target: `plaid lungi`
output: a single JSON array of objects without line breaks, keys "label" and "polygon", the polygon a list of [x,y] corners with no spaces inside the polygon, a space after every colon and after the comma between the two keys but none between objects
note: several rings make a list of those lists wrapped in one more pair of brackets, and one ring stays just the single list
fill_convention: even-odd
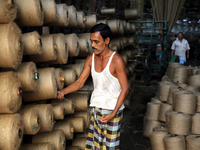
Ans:
[{"label": "plaid lungi", "polygon": [[112,113],[112,110],[108,110],[95,107],[93,107],[91,111],[90,127],[89,130],[87,138],[86,146],[85,150],[119,150],[120,140],[120,132],[121,120],[123,116],[123,111],[121,110],[119,110],[114,118],[107,123],[101,123],[100,119],[103,114],[105,118],[106,114],[107,115]]}]

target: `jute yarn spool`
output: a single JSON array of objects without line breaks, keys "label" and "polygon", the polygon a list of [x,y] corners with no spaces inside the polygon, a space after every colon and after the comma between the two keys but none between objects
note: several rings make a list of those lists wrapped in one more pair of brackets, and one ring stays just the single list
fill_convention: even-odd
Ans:
[{"label": "jute yarn spool", "polygon": [[22,41],[24,50],[23,51],[23,55],[30,55],[41,54],[42,52],[42,43],[41,38],[38,32],[36,31],[32,32],[30,32],[28,33],[22,34]]},{"label": "jute yarn spool", "polygon": [[66,33],[65,38],[67,42],[67,44],[69,51],[69,56],[74,57],[78,56],[79,54],[80,49],[78,48],[80,48],[79,45],[78,38],[76,34],[72,33],[73,34],[67,34]]},{"label": "jute yarn spool", "polygon": [[55,150],[65,150],[66,146],[65,135],[63,131],[59,129],[58,130],[54,130],[50,132],[42,133],[37,134],[32,137],[32,143],[40,143],[49,142],[53,144],[55,148]]},{"label": "jute yarn spool", "polygon": [[192,117],[192,122],[191,133],[196,134],[200,134],[200,113],[195,113]]},{"label": "jute yarn spool", "polygon": [[184,135],[189,135],[191,127],[192,119],[190,115],[185,113],[181,113],[175,112],[176,113],[171,113],[170,116],[170,122],[168,127],[169,133],[173,134]]},{"label": "jute yarn spool", "polygon": [[63,89],[64,85],[64,77],[63,70],[60,68],[55,68],[54,71],[55,69],[55,74],[57,85],[58,90],[59,90]]},{"label": "jute yarn spool", "polygon": [[170,76],[164,75],[161,80],[164,81],[169,81],[170,80],[169,77]]},{"label": "jute yarn spool", "polygon": [[63,105],[65,110],[65,114],[73,114],[75,110],[75,104],[70,100],[64,98],[62,101],[54,100],[51,101],[51,103],[52,105],[57,104],[62,104]]},{"label": "jute yarn spool", "polygon": [[89,50],[89,44],[87,40],[88,39],[79,38],[78,41],[79,41],[80,51],[79,53],[81,54],[82,53],[87,53]]},{"label": "jute yarn spool", "polygon": [[74,128],[74,132],[76,133],[80,133],[84,132],[85,126],[84,122],[84,118],[82,117],[77,117],[73,118],[65,118],[64,121],[67,122],[71,122]]},{"label": "jute yarn spool", "polygon": [[34,101],[44,100],[49,99],[56,98],[57,96],[57,88],[55,74],[54,68],[46,68],[42,69],[38,69],[38,72],[40,76],[38,81],[38,85],[37,86],[36,91],[26,92],[24,92],[22,96],[23,96],[23,100],[27,102]]},{"label": "jute yarn spool", "polygon": [[72,100],[72,101],[75,105],[75,111],[82,111],[87,110],[88,106],[88,93],[78,93],[80,94],[75,93],[71,93],[71,94],[66,95],[66,98]]},{"label": "jute yarn spool", "polygon": [[108,25],[110,28],[113,34],[119,34],[119,24],[118,20],[108,20]]},{"label": "jute yarn spool", "polygon": [[168,98],[169,92],[171,85],[172,84],[166,83],[160,83],[158,87],[158,99],[161,101],[166,102]]},{"label": "jute yarn spool", "polygon": [[74,136],[74,128],[71,122],[66,120],[62,120],[64,121],[57,122],[54,126],[53,130],[55,130],[59,129],[63,130],[63,131],[65,135],[66,140],[72,140]]},{"label": "jute yarn spool", "polygon": [[176,63],[172,62],[174,63],[169,63],[167,70],[166,75],[168,75],[171,80],[172,78],[174,67],[178,66],[182,66],[184,65],[180,63]]},{"label": "jute yarn spool", "polygon": [[[89,45],[89,49],[88,53],[85,53],[85,57],[86,56],[93,53],[93,51],[90,39],[90,33],[84,33],[80,34],[77,34],[78,38],[81,39],[79,38],[86,39]],[[84,55],[80,53],[79,56],[81,56]],[[80,54],[81,54],[82,55],[80,55]]]},{"label": "jute yarn spool", "polygon": [[72,146],[79,146],[81,150],[84,150],[86,145],[87,138],[83,137],[79,137],[81,138],[76,138],[72,140]]},{"label": "jute yarn spool", "polygon": [[1,38],[0,43],[1,47],[0,48],[1,55],[0,56],[0,67],[10,68],[14,68],[15,70],[21,63],[23,54],[22,43],[21,39],[22,40],[21,32],[19,28],[16,24],[17,23],[10,22],[12,23],[4,24],[0,24],[0,33],[3,38]]},{"label": "jute yarn spool", "polygon": [[137,18],[138,16],[138,12],[136,8],[133,8],[129,9],[125,9],[124,11],[124,15],[126,20],[133,20]]},{"label": "jute yarn spool", "polygon": [[0,130],[1,134],[0,139],[0,149],[4,150],[18,150],[21,144],[23,136],[23,122],[21,116],[18,114],[1,114],[0,117]]},{"label": "jute yarn spool", "polygon": [[78,11],[76,12],[77,14],[77,24],[76,28],[81,29],[81,28],[85,28],[85,25],[86,19],[85,15],[83,11]]},{"label": "jute yarn spool", "polygon": [[73,115],[69,116],[73,118],[78,117],[83,117],[84,119],[85,129],[89,129],[90,123],[90,113],[87,111],[82,111],[80,112],[75,112]]},{"label": "jute yarn spool", "polygon": [[54,120],[63,120],[64,118],[65,113],[65,109],[63,104],[52,104],[53,112]]},{"label": "jute yarn spool", "polygon": [[25,107],[30,108],[37,108],[39,111],[40,127],[39,133],[40,132],[47,132],[52,130],[54,125],[53,110],[52,106],[49,104],[39,104],[37,105],[28,105]]},{"label": "jute yarn spool", "polygon": [[8,23],[14,21],[17,15],[17,10],[16,3],[15,1],[7,0],[1,0],[0,11],[0,23]]},{"label": "jute yarn spool", "polygon": [[67,86],[74,82],[77,78],[77,75],[76,70],[72,69],[63,69],[64,79],[64,86]]},{"label": "jute yarn spool", "polygon": [[86,29],[90,29],[95,25],[97,24],[97,17],[94,13],[93,15],[89,15],[85,16],[86,18],[85,27]]},{"label": "jute yarn spool", "polygon": [[200,135],[190,135],[186,137],[186,140],[187,150],[199,150],[200,148]]},{"label": "jute yarn spool", "polygon": [[53,64],[66,64],[68,60],[68,54],[69,52],[66,39],[65,38],[64,34],[58,33],[60,34],[53,34],[54,38],[54,41],[57,47],[56,51],[57,53],[57,59],[53,61],[48,62],[46,63]]},{"label": "jute yarn spool", "polygon": [[41,0],[43,10],[44,14],[44,24],[53,23],[51,22],[56,22],[57,18],[57,9],[56,4],[54,0]]},{"label": "jute yarn spool", "polygon": [[124,31],[125,33],[124,28],[122,21],[120,19],[119,24],[119,33],[120,35],[124,35]]},{"label": "jute yarn spool", "polygon": [[101,14],[104,15],[111,14],[115,14],[116,9],[114,8],[105,8],[101,9]]},{"label": "jute yarn spool", "polygon": [[74,69],[76,71],[78,78],[82,72],[84,67],[84,63],[78,63],[76,64],[67,65],[63,66],[63,68],[68,69]]},{"label": "jute yarn spool", "polygon": [[24,134],[30,135],[34,135],[34,134],[38,133],[38,132],[40,128],[40,123],[39,112],[38,108],[34,107],[26,107],[21,111],[20,115],[21,114],[23,122],[24,128]]},{"label": "jute yarn spool", "polygon": [[15,113],[20,109],[22,101],[22,96],[21,84],[18,78],[17,74],[11,71],[7,72],[0,73],[0,88],[2,92],[1,93],[1,98],[0,113]]},{"label": "jute yarn spool", "polygon": [[159,120],[158,119],[160,108],[161,103],[160,105],[160,103],[150,102],[147,103],[147,108],[146,115],[147,119],[155,120]]},{"label": "jute yarn spool", "polygon": [[97,24],[102,23],[108,25],[108,20],[99,20],[98,19]]},{"label": "jute yarn spool", "polygon": [[168,132],[168,129],[166,128],[166,124],[161,124],[163,125],[159,126],[153,128],[153,132],[157,131],[161,131]]},{"label": "jute yarn spool", "polygon": [[188,90],[194,92],[200,92],[200,86],[188,86],[184,88],[186,89],[184,90]]},{"label": "jute yarn spool", "polygon": [[67,146],[66,149],[69,150],[81,150],[79,146]]},{"label": "jute yarn spool", "polygon": [[164,131],[157,131],[150,133],[149,136],[151,144],[151,146],[152,150],[165,150],[163,139],[167,134],[168,136],[168,132]]},{"label": "jute yarn spool", "polygon": [[42,26],[44,22],[44,15],[41,0],[28,0],[30,1],[24,0],[16,0],[17,8],[17,24],[20,26]]},{"label": "jute yarn spool", "polygon": [[195,96],[196,94],[197,99],[197,103],[196,112],[200,112],[200,93],[194,93]]},{"label": "jute yarn spool", "polygon": [[166,122],[165,120],[166,124],[166,127],[169,128],[170,124],[170,117],[171,113],[175,113],[175,111],[171,110],[167,110],[165,113],[165,118]]},{"label": "jute yarn spool", "polygon": [[175,104],[176,96],[175,98],[176,94],[192,94],[194,92],[186,90],[180,91],[181,90],[177,91],[176,90],[172,92],[172,105],[174,109],[176,102]]},{"label": "jute yarn spool", "polygon": [[161,103],[159,113],[158,120],[161,121],[165,122],[166,120],[165,116],[165,112],[169,110],[173,110],[173,109],[172,105],[164,103]]},{"label": "jute yarn spool", "polygon": [[54,36],[52,35],[43,35],[41,36],[42,44],[42,53],[37,55],[30,55],[30,59],[35,62],[44,62],[56,60],[57,56],[57,45],[55,43]]},{"label": "jute yarn spool", "polygon": [[159,99],[154,97],[155,98],[151,98],[151,102],[160,103],[162,103]]},{"label": "jute yarn spool", "polygon": [[20,149],[18,150],[55,150],[54,147],[54,145],[49,142],[50,143],[46,142],[48,143],[41,143],[29,144],[25,144],[21,145]]},{"label": "jute yarn spool", "polygon": [[188,85],[196,86],[200,86],[200,75],[194,75],[188,78]]},{"label": "jute yarn spool", "polygon": [[175,83],[187,83],[188,77],[189,77],[189,73],[188,69],[184,67],[177,66],[175,67],[174,68],[172,76],[172,81]]},{"label": "jute yarn spool", "polygon": [[69,15],[69,20],[70,20],[68,25],[66,26],[69,27],[75,28],[77,25],[77,18],[76,7],[75,9],[74,5],[69,5],[71,6],[67,6],[68,11]]},{"label": "jute yarn spool", "polygon": [[39,77],[39,73],[38,75],[37,70],[35,63],[33,62],[23,62],[17,69],[17,74],[22,86],[22,91],[35,91],[37,86],[37,82]]},{"label": "jute yarn spool", "polygon": [[185,137],[182,135],[177,135],[172,134],[165,136],[163,139],[165,147],[165,150],[186,150],[186,148]]},{"label": "jute yarn spool", "polygon": [[149,135],[152,131],[153,133],[153,128],[161,125],[162,124],[158,121],[154,120],[148,120],[146,124],[146,126],[144,130],[143,131],[143,136],[149,138]]}]

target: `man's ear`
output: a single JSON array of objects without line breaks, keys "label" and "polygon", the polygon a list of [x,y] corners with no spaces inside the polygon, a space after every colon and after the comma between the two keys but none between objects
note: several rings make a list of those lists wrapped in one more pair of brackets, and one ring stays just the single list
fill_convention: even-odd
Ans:
[{"label": "man's ear", "polygon": [[110,42],[110,38],[108,36],[105,40],[105,43],[108,45]]}]

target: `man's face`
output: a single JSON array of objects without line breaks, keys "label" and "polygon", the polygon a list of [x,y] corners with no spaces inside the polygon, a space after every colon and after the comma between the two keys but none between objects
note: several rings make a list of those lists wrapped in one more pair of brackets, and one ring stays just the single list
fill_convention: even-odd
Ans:
[{"label": "man's face", "polygon": [[180,32],[178,35],[179,40],[180,39],[184,38],[183,37],[183,36]]},{"label": "man's face", "polygon": [[96,55],[100,55],[106,48],[106,47],[108,44],[109,38],[107,38],[104,42],[104,40],[101,35],[100,32],[101,31],[96,31],[98,32],[91,33],[90,36],[92,46],[93,50]]},{"label": "man's face", "polygon": [[158,35],[158,39],[161,40],[162,39],[160,35]]}]

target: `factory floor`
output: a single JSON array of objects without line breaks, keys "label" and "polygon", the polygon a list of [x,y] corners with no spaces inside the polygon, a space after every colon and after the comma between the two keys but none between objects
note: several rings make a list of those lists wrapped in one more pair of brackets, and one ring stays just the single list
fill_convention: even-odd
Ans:
[{"label": "factory floor", "polygon": [[147,102],[149,102],[151,98],[155,96],[156,88],[156,84],[153,84],[149,86],[135,86],[134,88],[134,92],[131,100],[130,109],[128,110],[124,110],[123,118],[122,122],[121,133],[120,150],[151,150],[151,146],[150,141],[149,139],[143,137],[143,120],[144,114],[145,116]]}]

